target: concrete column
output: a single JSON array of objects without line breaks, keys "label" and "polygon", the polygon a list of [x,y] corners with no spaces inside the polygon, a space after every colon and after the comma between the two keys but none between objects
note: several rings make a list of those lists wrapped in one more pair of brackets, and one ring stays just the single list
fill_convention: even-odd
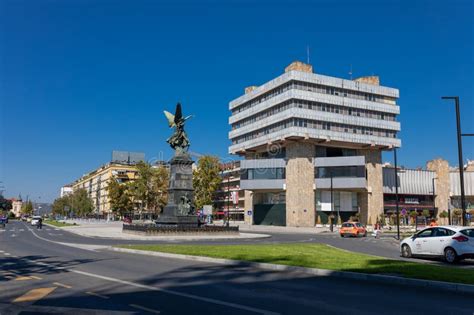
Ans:
[{"label": "concrete column", "polygon": [[376,223],[378,217],[380,219],[383,214],[384,205],[383,200],[383,180],[381,158],[381,150],[363,149],[365,150],[359,150],[358,154],[365,156],[366,163],[367,183],[367,193],[359,193],[360,217],[362,223],[371,225]]},{"label": "concrete column", "polygon": [[[246,224],[252,225],[253,223],[253,216],[254,194],[253,192],[249,190],[245,190],[244,193],[244,220]],[[248,211],[252,211],[252,215],[248,216]]]},{"label": "concrete column", "polygon": [[442,159],[435,159],[427,162],[427,169],[436,172],[435,187],[435,206],[438,210],[437,215],[438,220],[440,215],[444,211],[448,211],[449,195],[450,186],[449,169],[449,165],[447,161]]},{"label": "concrete column", "polygon": [[286,169],[286,225],[296,227],[311,227],[315,226],[315,193],[313,188],[315,180],[314,171],[313,159],[315,152],[315,147],[313,144],[301,142],[293,142],[287,144],[286,149],[287,162]]}]

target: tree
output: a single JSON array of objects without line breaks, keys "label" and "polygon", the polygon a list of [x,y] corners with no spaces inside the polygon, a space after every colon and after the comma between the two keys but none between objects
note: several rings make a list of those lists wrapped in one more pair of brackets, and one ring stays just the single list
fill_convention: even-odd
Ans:
[{"label": "tree", "polygon": [[204,156],[199,159],[197,167],[193,174],[193,181],[194,191],[195,205],[197,209],[201,209],[205,205],[212,204],[214,196],[218,188],[222,181],[220,174],[219,158],[213,156]]},{"label": "tree", "polygon": [[89,197],[88,193],[84,188],[80,188],[80,189],[75,190],[70,197],[71,208],[75,215],[80,216],[85,216],[91,213],[94,209],[94,205],[93,200]]},{"label": "tree", "polygon": [[0,194],[0,211],[4,211],[7,212],[12,209],[12,201],[4,198],[4,196]]},{"label": "tree", "polygon": [[32,215],[33,213],[33,205],[31,201],[27,201],[29,202],[23,203],[21,210],[21,213],[25,215]]},{"label": "tree", "polygon": [[422,211],[422,215],[427,218],[431,216],[429,210],[425,209]]},{"label": "tree", "polygon": [[67,195],[62,197],[55,199],[52,205],[52,211],[53,215],[59,215],[66,216],[68,213],[68,211],[71,207],[71,200],[70,196]]},{"label": "tree", "polygon": [[168,169],[163,166],[160,166],[156,168],[152,168],[151,189],[149,200],[148,208],[156,213],[161,212],[161,210],[167,203],[168,197],[169,177],[169,173]]},{"label": "tree", "polygon": [[121,216],[125,215],[124,214],[133,210],[133,204],[128,187],[125,183],[118,183],[115,177],[112,177],[108,184],[107,188],[108,196],[109,201],[111,210]]},{"label": "tree", "polygon": [[137,178],[133,181],[127,182],[127,189],[131,197],[133,202],[139,205],[139,211],[142,212],[146,210],[155,212],[159,212],[166,205],[168,194],[169,173],[166,168],[162,166],[154,168],[149,164],[144,162],[140,162],[136,165],[137,171]]},{"label": "tree", "polygon": [[139,211],[142,212],[146,208],[147,208],[152,198],[150,193],[152,189],[152,180],[153,172],[151,166],[147,163],[143,162],[139,162],[136,166],[138,172],[137,177],[134,181],[129,182],[128,185],[129,191],[133,199],[133,202],[139,204]]}]

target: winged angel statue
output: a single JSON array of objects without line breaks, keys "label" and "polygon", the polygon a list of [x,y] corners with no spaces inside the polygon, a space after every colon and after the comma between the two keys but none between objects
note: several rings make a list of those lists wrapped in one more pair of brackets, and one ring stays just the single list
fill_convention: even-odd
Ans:
[{"label": "winged angel statue", "polygon": [[169,143],[171,147],[175,150],[177,154],[183,153],[187,151],[190,145],[190,143],[185,131],[184,132],[184,127],[185,121],[192,117],[192,115],[183,118],[180,102],[176,106],[175,114],[174,115],[167,111],[163,111],[165,115],[168,120],[169,128],[175,128],[173,135],[167,139],[167,143]]}]

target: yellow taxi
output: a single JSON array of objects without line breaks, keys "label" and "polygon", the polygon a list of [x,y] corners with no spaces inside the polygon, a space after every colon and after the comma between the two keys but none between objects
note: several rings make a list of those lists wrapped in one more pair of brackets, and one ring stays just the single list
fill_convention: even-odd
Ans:
[{"label": "yellow taxi", "polygon": [[365,226],[358,222],[344,222],[339,230],[340,236],[343,237],[349,236],[358,237],[360,236],[365,237],[367,236],[367,231],[365,227]]}]

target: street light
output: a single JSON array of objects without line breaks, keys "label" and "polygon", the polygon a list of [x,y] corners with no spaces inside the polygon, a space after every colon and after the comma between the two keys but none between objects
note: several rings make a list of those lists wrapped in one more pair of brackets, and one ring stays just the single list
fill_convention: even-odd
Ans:
[{"label": "street light", "polygon": [[[397,148],[395,147],[393,148],[394,152],[394,163],[395,171],[394,169],[395,179],[395,187],[396,207],[396,214],[397,220],[396,218],[397,230],[397,240],[400,240],[400,221],[399,206],[398,187],[398,175],[397,156]],[[416,227],[416,223],[415,221],[415,225]]]},{"label": "street light", "polygon": [[466,204],[465,200],[464,181],[463,153],[462,152],[462,136],[474,136],[474,134],[462,134],[461,131],[460,113],[459,100],[459,96],[443,96],[442,99],[447,100],[454,100],[455,102],[456,117],[457,131],[458,153],[459,167],[460,178],[461,198],[462,218],[462,222],[463,226],[467,226],[466,213]]},{"label": "street light", "polygon": [[432,191],[433,207],[433,213],[434,215],[436,210],[435,203],[435,181],[437,178],[438,177],[433,177],[432,180]]},{"label": "street light", "polygon": [[332,169],[330,167],[330,193],[331,211],[331,221],[330,230],[332,233],[334,228],[334,224],[333,201],[333,178]]}]

